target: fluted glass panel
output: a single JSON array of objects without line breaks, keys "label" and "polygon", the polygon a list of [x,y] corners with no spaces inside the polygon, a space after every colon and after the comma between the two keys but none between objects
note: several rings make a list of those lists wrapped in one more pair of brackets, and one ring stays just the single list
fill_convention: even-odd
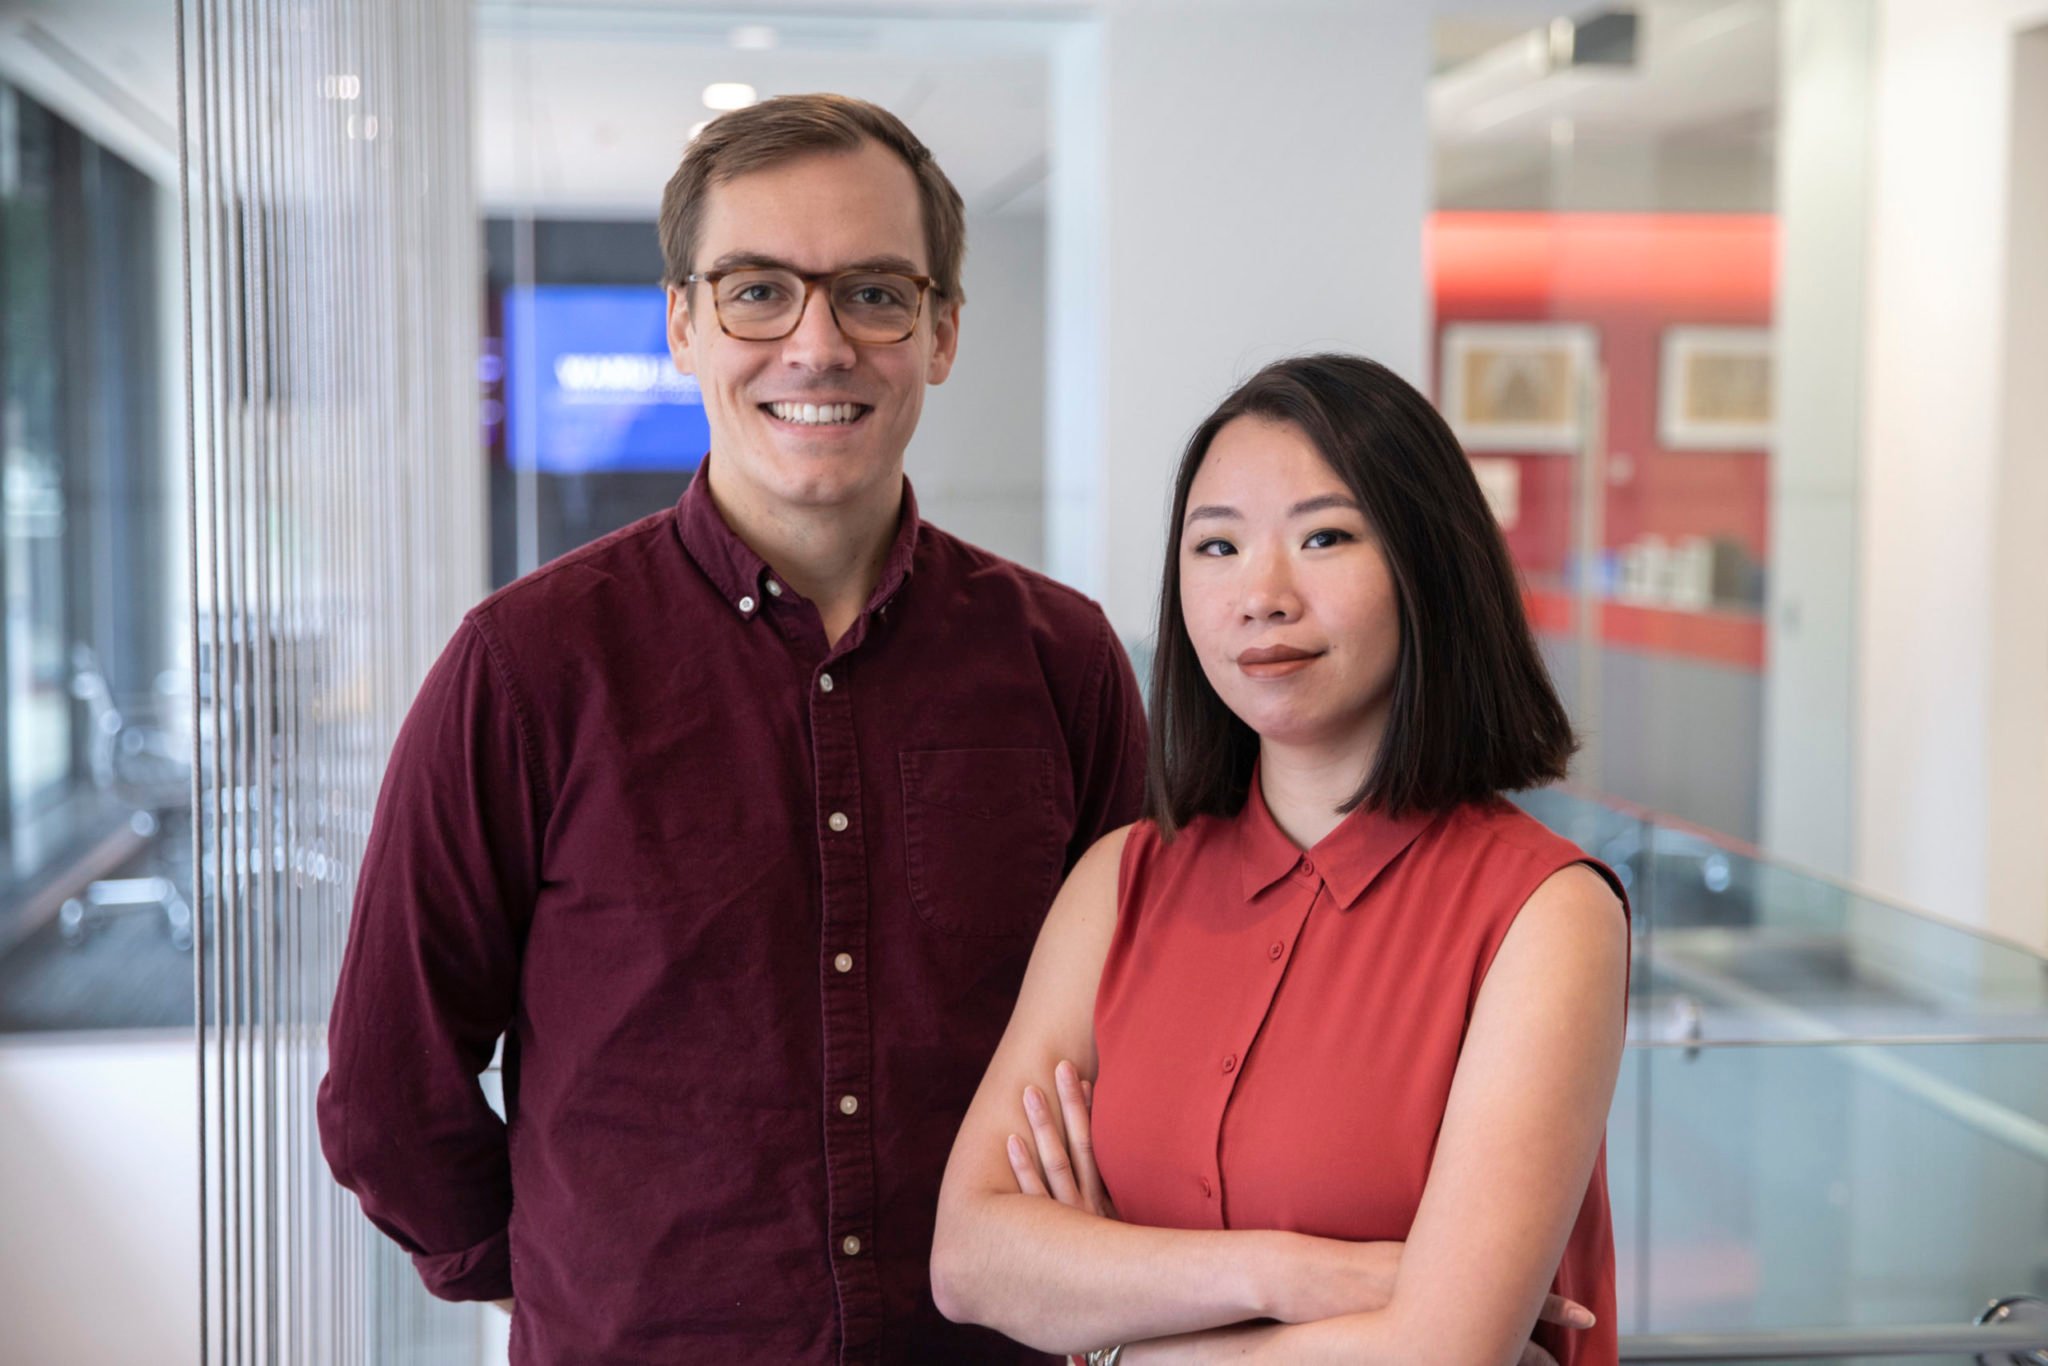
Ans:
[{"label": "fluted glass panel", "polygon": [[483,468],[475,454],[476,220],[469,172],[469,13],[463,0],[182,0],[178,14],[189,343],[194,776],[203,1224],[204,1363],[474,1362],[481,1310],[428,1300],[404,1257],[329,1179],[314,1126],[325,1019],[346,937],[353,884],[389,746],[421,676],[485,581]]}]

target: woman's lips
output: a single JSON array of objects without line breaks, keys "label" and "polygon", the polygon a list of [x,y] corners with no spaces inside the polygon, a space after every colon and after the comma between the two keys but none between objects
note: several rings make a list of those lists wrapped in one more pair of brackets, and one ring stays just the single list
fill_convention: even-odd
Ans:
[{"label": "woman's lips", "polygon": [[1264,679],[1283,677],[1298,672],[1320,657],[1319,653],[1302,650],[1292,646],[1269,646],[1246,650],[1239,655],[1237,661],[1241,671],[1250,677]]}]

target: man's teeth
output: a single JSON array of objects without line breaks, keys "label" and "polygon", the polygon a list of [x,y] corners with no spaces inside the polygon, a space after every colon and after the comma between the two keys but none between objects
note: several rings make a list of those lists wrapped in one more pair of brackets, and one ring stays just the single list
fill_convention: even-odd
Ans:
[{"label": "man's teeth", "polygon": [[766,405],[774,416],[788,422],[813,425],[852,422],[863,410],[862,405],[847,403],[822,405],[778,402]]}]

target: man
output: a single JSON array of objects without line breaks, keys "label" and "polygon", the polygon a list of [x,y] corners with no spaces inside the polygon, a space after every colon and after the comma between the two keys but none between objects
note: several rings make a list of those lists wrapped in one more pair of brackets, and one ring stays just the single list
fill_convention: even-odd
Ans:
[{"label": "man", "polygon": [[[323,1144],[334,1173],[444,1299],[512,1299],[515,1363],[1014,1361],[1033,1358],[989,1332],[950,1325],[933,1308],[926,1275],[938,1184],[951,1140],[1010,1013],[1034,935],[1064,870],[1101,834],[1136,817],[1142,782],[1143,722],[1130,669],[1100,610],[1082,596],[921,523],[901,467],[927,385],[945,380],[958,342],[963,225],[960,198],[917,139],[885,110],[840,96],[774,99],[715,120],[692,145],[666,191],[661,218],[673,358],[700,381],[713,451],[678,504],[546,566],[473,609],[426,681],[395,747],[362,872],[319,1105]],[[476,1082],[502,1032],[507,1125],[489,1110]]]}]

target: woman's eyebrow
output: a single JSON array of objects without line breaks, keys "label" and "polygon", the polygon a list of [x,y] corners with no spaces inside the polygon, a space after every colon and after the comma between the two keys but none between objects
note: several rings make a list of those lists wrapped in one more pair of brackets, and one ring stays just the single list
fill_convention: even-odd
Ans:
[{"label": "woman's eyebrow", "polygon": [[1339,508],[1357,511],[1361,510],[1357,502],[1346,494],[1330,493],[1305,500],[1295,504],[1290,510],[1289,517],[1298,517],[1334,508]]},{"label": "woman's eyebrow", "polygon": [[1237,519],[1242,516],[1236,508],[1222,505],[1200,505],[1190,510],[1185,519],[1186,524],[1203,519]]}]

